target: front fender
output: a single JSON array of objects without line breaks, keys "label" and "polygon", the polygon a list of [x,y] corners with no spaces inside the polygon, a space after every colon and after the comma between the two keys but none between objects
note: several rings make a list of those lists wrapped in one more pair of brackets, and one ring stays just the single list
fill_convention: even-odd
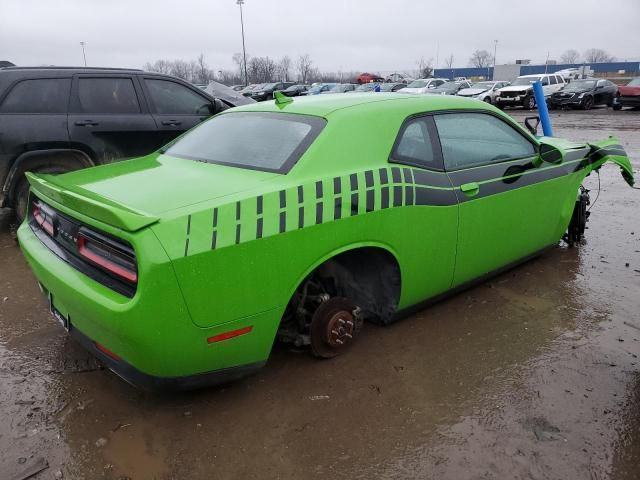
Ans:
[{"label": "front fender", "polygon": [[629,186],[633,187],[635,182],[633,169],[629,158],[624,148],[615,137],[610,137],[603,141],[589,144],[591,150],[588,156],[589,161],[588,172],[599,170],[604,163],[610,161],[618,165],[621,171],[621,175]]}]

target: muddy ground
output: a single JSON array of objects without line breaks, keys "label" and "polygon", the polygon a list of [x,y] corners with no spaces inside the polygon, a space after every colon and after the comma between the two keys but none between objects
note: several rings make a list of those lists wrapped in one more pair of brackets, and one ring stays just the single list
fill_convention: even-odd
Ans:
[{"label": "muddy ground", "polygon": [[[602,169],[600,197],[593,208],[586,243],[579,248],[558,247],[544,256],[386,328],[367,325],[361,339],[347,355],[327,362],[277,348],[261,373],[234,385],[187,394],[158,396],[141,393],[103,369],[62,331],[52,318],[9,230],[0,233],[0,479],[22,478],[21,472],[47,467],[32,478],[43,479],[281,479],[306,478],[341,479],[639,479],[640,473],[640,192],[628,188],[613,165]],[[553,113],[556,136],[593,140],[616,134],[632,156],[636,170],[640,167],[640,112],[618,112],[602,109],[593,112]],[[587,179],[595,199],[597,177]],[[526,114],[513,111],[520,121]]]}]

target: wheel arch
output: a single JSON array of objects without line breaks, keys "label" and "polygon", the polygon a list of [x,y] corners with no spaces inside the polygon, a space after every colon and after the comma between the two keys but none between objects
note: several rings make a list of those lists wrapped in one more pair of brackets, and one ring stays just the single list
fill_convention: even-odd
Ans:
[{"label": "wheel arch", "polygon": [[46,161],[61,164],[67,164],[72,168],[76,166],[83,168],[94,166],[95,163],[85,152],[75,149],[48,149],[44,150],[37,150],[22,153],[13,163],[5,179],[2,190],[3,196],[3,204],[12,198],[13,194],[21,176],[33,166]]},{"label": "wheel arch", "polygon": [[[389,323],[396,309],[402,293],[402,271],[397,252],[389,245],[382,242],[366,241],[345,245],[331,250],[322,255],[312,264],[298,275],[295,281],[288,291],[287,302],[291,300],[296,292],[312,274],[333,261],[346,267],[356,259],[373,258],[374,265],[387,265],[380,271],[384,274],[389,274],[388,282],[384,284],[383,293],[387,291],[387,296],[380,296],[382,302],[391,302],[384,311],[375,308],[369,313],[375,313],[379,318],[373,320],[382,323]],[[371,309],[371,298],[367,299],[367,292],[361,290],[354,300],[364,300],[366,305],[358,305],[366,309]],[[354,273],[354,277],[362,279],[364,275],[370,275],[374,273],[371,269],[367,272],[367,265],[359,271]],[[373,287],[372,293],[377,293],[375,279],[369,277],[370,282],[366,284],[366,288]],[[345,290],[351,290],[347,286]]]}]

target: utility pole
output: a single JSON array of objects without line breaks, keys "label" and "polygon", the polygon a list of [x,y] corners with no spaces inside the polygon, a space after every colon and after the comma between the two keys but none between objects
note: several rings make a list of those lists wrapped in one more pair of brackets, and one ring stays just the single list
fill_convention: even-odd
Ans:
[{"label": "utility pole", "polygon": [[80,44],[81,45],[84,62],[84,66],[87,67],[87,64],[85,52],[85,42],[83,41],[81,41]]},{"label": "utility pole", "polygon": [[496,61],[496,57],[498,40],[494,40],[494,51],[493,68],[494,68],[493,73],[492,79],[495,80],[495,75]]},{"label": "utility pole", "polygon": [[243,16],[242,5],[244,4],[244,0],[237,0],[236,3],[240,8],[241,29],[242,35],[243,56],[244,74],[245,81],[245,85],[248,85],[248,79],[247,68],[246,57],[245,40],[244,33]]}]

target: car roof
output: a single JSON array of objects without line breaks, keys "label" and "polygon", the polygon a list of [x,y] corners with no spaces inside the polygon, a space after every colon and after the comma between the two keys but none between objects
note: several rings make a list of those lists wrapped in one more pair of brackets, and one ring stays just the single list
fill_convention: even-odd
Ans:
[{"label": "car roof", "polygon": [[261,102],[254,104],[238,107],[229,110],[226,112],[243,111],[276,112],[282,112],[327,117],[335,112],[347,109],[367,108],[373,104],[392,103],[400,105],[409,111],[422,112],[450,109],[477,109],[484,105],[476,100],[453,96],[420,96],[397,93],[386,93],[380,92],[374,94],[370,93],[354,93],[347,95],[324,95],[310,96],[292,99],[292,101],[284,104],[277,104],[273,101]]}]

